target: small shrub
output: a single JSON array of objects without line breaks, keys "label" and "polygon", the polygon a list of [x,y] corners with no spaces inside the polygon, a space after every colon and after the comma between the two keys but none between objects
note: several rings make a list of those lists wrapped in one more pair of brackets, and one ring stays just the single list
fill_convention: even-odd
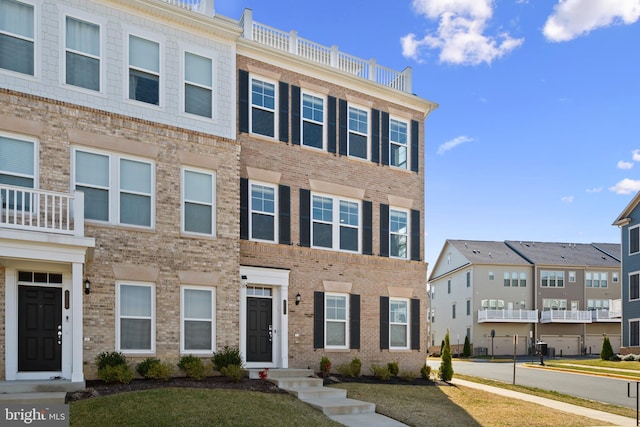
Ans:
[{"label": "small shrub", "polygon": [[329,375],[332,365],[330,361],[327,357],[322,357],[321,361],[320,362],[320,372],[322,377],[325,378]]},{"label": "small shrub", "polygon": [[424,364],[426,365],[423,365],[420,371],[421,375],[422,378],[426,380],[430,380],[431,372],[431,366]]},{"label": "small shrub", "polygon": [[614,354],[609,338],[606,335],[603,339],[600,356],[602,360],[612,360],[611,357],[615,355]]},{"label": "small shrub", "polygon": [[113,366],[126,365],[127,363],[126,358],[123,353],[117,352],[101,352],[96,358],[96,363],[98,370],[100,370],[108,366]]},{"label": "small shrub", "polygon": [[401,379],[405,381],[410,382],[414,381],[416,378],[415,372],[409,371],[400,371],[398,375]]},{"label": "small shrub", "polygon": [[359,358],[356,357],[351,361],[350,366],[351,375],[352,377],[356,377],[360,376],[362,364]]},{"label": "small shrub", "polygon": [[398,376],[399,372],[399,367],[398,362],[394,361],[395,362],[389,362],[387,365],[387,367],[392,377],[394,377]]},{"label": "small shrub", "polygon": [[206,374],[206,368],[202,360],[198,357],[191,355],[181,357],[181,358],[178,364],[179,369],[188,377],[192,379],[199,380],[203,379]]},{"label": "small shrub", "polygon": [[239,382],[245,375],[245,371],[240,365],[231,364],[222,368],[220,371],[222,374],[230,379],[234,382]]},{"label": "small shrub", "polygon": [[133,379],[135,375],[133,369],[129,365],[125,364],[121,364],[113,366],[108,365],[98,370],[97,375],[98,377],[107,383],[118,383],[129,384]]},{"label": "small shrub", "polygon": [[160,380],[165,381],[172,377],[174,372],[174,367],[171,363],[167,362],[161,362],[160,364],[154,365],[150,367],[147,374],[147,378]]},{"label": "small shrub", "polygon": [[372,365],[371,368],[372,373],[375,378],[380,380],[385,381],[389,380],[391,378],[391,374],[389,370],[388,366],[384,366]]},{"label": "small shrub", "polygon": [[608,360],[611,361],[621,361],[621,357],[618,355],[615,354],[611,356]]},{"label": "small shrub", "polygon": [[351,372],[351,368],[350,364],[344,363],[339,365],[336,368],[336,372],[340,375],[344,377],[352,377]]},{"label": "small shrub", "polygon": [[156,358],[148,358],[137,364],[136,368],[136,372],[141,376],[144,378],[150,378],[148,375],[151,368],[155,366],[160,365],[160,360]]},{"label": "small shrub", "polygon": [[243,363],[241,354],[238,348],[232,348],[228,346],[224,346],[223,350],[213,353],[212,361],[214,368],[220,371],[225,367],[232,365],[236,365],[241,367]]},{"label": "small shrub", "polygon": [[471,356],[471,348],[469,338],[468,336],[465,336],[465,339],[463,349],[463,357],[468,358]]},{"label": "small shrub", "polygon": [[635,355],[629,354],[622,358],[623,361],[634,361],[636,360],[634,356]]},{"label": "small shrub", "polygon": [[445,335],[443,351],[442,350],[441,362],[439,370],[439,376],[442,381],[449,382],[452,378],[454,373],[452,364],[451,359],[451,352],[449,336],[449,330]]}]

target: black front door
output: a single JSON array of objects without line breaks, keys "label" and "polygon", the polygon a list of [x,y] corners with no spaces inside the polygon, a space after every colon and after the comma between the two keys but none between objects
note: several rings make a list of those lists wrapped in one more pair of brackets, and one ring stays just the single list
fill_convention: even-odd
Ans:
[{"label": "black front door", "polygon": [[62,289],[54,287],[19,286],[18,305],[18,371],[61,371],[61,363],[62,333],[61,329],[62,311]]},{"label": "black front door", "polygon": [[259,298],[247,297],[247,362],[272,362],[272,340],[273,336],[272,311],[272,298]]}]

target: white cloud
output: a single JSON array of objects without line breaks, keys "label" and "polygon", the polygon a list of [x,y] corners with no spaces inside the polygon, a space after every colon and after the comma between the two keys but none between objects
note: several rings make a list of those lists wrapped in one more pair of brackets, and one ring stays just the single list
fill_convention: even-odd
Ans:
[{"label": "white cloud", "polygon": [[439,20],[438,29],[433,33],[428,33],[422,38],[418,38],[415,34],[411,33],[401,38],[402,47],[404,56],[420,61],[420,52],[424,49],[438,49],[440,53],[439,58],[440,62],[467,65],[477,65],[484,62],[489,64],[495,59],[503,56],[521,45],[525,39],[514,39],[507,32],[502,32],[495,35],[485,35],[486,27],[493,14],[493,0],[413,0],[412,4],[415,11],[431,21]]},{"label": "white cloud", "polygon": [[465,136],[460,136],[455,138],[440,145],[438,149],[437,154],[443,154],[447,151],[448,151],[461,144],[467,142],[472,142],[473,140],[472,138]]},{"label": "white cloud", "polygon": [[619,169],[626,170],[633,168],[634,164],[633,162],[628,162],[624,161],[620,160],[622,161],[618,161],[617,166]]},{"label": "white cloud", "polygon": [[633,150],[632,155],[632,160],[636,162],[640,162],[640,150],[636,149],[637,150]]},{"label": "white cloud", "polygon": [[632,24],[640,19],[640,0],[559,0],[555,7],[553,12],[548,18],[543,29],[543,34],[548,40],[556,42],[568,41],[580,36],[588,34],[592,30],[616,24]]},{"label": "white cloud", "polygon": [[626,178],[620,181],[614,186],[610,187],[609,190],[617,194],[626,195],[634,193],[640,191],[640,180],[634,180]]},{"label": "white cloud", "polygon": [[573,197],[575,196],[565,196],[561,198],[561,201],[564,203],[568,203],[568,204],[573,202],[575,198]]},{"label": "white cloud", "polygon": [[603,187],[594,187],[596,188],[587,189],[586,192],[589,193],[599,193],[603,191]]}]

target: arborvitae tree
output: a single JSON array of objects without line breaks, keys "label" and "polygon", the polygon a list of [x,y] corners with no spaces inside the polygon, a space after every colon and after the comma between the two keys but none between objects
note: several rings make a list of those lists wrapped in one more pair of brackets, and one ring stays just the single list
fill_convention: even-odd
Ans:
[{"label": "arborvitae tree", "polygon": [[471,353],[471,349],[469,340],[468,336],[465,336],[465,339],[463,349],[463,357],[467,358],[470,357]]},{"label": "arborvitae tree", "polygon": [[602,348],[601,351],[600,356],[602,360],[610,360],[610,358],[615,355],[614,354],[609,338],[606,335],[603,340]]},{"label": "arborvitae tree", "polygon": [[453,376],[452,359],[450,344],[449,335],[448,329],[445,338],[441,358],[441,362],[439,370],[439,376],[441,380],[447,382],[451,380]]},{"label": "arborvitae tree", "polygon": [[445,344],[445,340],[443,339],[441,343],[440,352],[441,356],[444,350]]}]

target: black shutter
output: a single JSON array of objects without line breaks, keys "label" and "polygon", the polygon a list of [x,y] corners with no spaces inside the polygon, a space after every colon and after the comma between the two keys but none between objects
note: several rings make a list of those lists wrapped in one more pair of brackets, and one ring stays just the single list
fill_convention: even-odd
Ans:
[{"label": "black shutter", "polygon": [[300,189],[300,228],[299,232],[300,236],[300,240],[299,245],[305,247],[310,247],[310,229],[311,225],[310,208],[310,190],[304,189]]},{"label": "black shutter", "polygon": [[348,130],[347,104],[347,100],[340,99],[339,102],[339,151],[338,149],[340,155],[347,155],[347,141],[348,135],[347,128]]},{"label": "black shutter", "polygon": [[389,205],[381,204],[380,207],[380,256],[389,257]]},{"label": "black shutter", "polygon": [[411,122],[411,170],[415,172],[419,172],[419,123],[413,119]]},{"label": "black shutter", "polygon": [[336,97],[329,96],[327,100],[328,126],[328,152],[335,153],[337,148],[336,146],[337,124],[336,120],[337,116],[336,105]]},{"label": "black shutter", "polygon": [[350,297],[350,349],[360,349],[360,295],[355,294],[351,294]]},{"label": "black shutter", "polygon": [[411,231],[411,260],[420,261],[421,242],[420,233],[420,210],[411,210],[411,225],[410,223]]},{"label": "black shutter", "polygon": [[239,70],[239,83],[238,81],[239,89],[239,131],[245,133],[249,133],[249,73],[244,70]]},{"label": "black shutter", "polygon": [[324,292],[315,291],[314,294],[314,330],[313,334],[314,338],[314,348],[324,348]]},{"label": "black shutter", "polygon": [[249,200],[249,187],[247,178],[240,178],[240,238],[244,240],[249,240],[249,214],[248,210]]},{"label": "black shutter", "polygon": [[289,138],[288,130],[289,118],[289,84],[284,82],[279,82],[279,140],[283,142],[288,142]]},{"label": "black shutter", "polygon": [[410,304],[410,310],[411,320],[410,320],[411,348],[413,350],[420,350],[420,299],[411,299]]},{"label": "black shutter", "polygon": [[301,106],[300,91],[300,87],[292,85],[291,90],[291,140],[292,144],[296,145],[300,145],[301,137]]},{"label": "black shutter", "polygon": [[380,349],[389,349],[389,297],[384,296],[380,296]]},{"label": "black shutter", "polygon": [[363,223],[362,246],[362,253],[366,255],[373,255],[372,244],[372,201],[363,201]]},{"label": "black shutter", "polygon": [[290,229],[290,186],[280,185],[279,188],[279,243],[288,245],[291,244]]},{"label": "black shutter", "polygon": [[372,124],[371,147],[371,161],[375,163],[380,163],[380,110],[372,109]]},{"label": "black shutter", "polygon": [[389,120],[389,112],[382,112],[381,137],[381,143],[382,147],[381,152],[382,152],[381,161],[383,165],[389,165],[389,125],[390,127]]}]

